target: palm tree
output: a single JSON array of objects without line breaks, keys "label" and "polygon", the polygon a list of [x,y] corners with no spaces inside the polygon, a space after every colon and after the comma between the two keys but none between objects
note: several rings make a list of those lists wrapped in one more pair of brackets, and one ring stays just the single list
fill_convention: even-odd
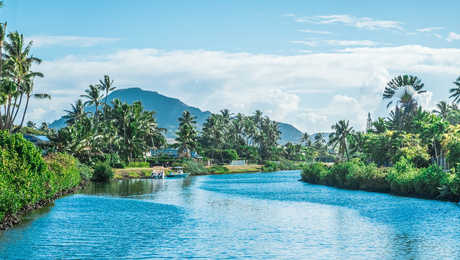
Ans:
[{"label": "palm tree", "polygon": [[[6,30],[7,24],[6,22],[4,23],[0,23],[0,79],[2,79],[3,75],[3,48],[6,34]],[[1,1],[0,3],[2,3]]]},{"label": "palm tree", "polygon": [[[403,103],[413,100],[409,96],[413,97],[416,94],[421,94],[426,92],[426,90],[423,90],[424,86],[420,79],[415,76],[409,75],[399,75],[388,82],[386,87],[385,87],[383,95],[383,100],[388,99],[390,100],[386,107],[390,107],[393,104],[395,100],[391,100],[396,96],[397,100],[395,102],[405,104]],[[401,89],[403,91],[401,94]]]},{"label": "palm tree", "polygon": [[103,92],[105,92],[104,107],[105,109],[107,106],[107,100],[109,92],[110,92],[116,89],[113,85],[114,81],[110,79],[109,75],[104,75],[104,79],[103,80],[99,80],[98,88]]},{"label": "palm tree", "polygon": [[453,102],[457,104],[460,103],[460,75],[453,83],[456,87],[450,89],[449,91],[451,95],[448,97],[453,99]]},{"label": "palm tree", "polygon": [[66,114],[67,113],[63,118],[66,119],[66,123],[71,125],[80,120],[81,120],[81,118],[85,117],[87,113],[85,111],[85,103],[80,99],[79,99],[74,103],[76,104],[71,104],[71,110],[65,110]]},{"label": "palm tree", "polygon": [[437,108],[433,110],[434,111],[432,112],[437,114],[444,119],[447,119],[450,109],[450,106],[444,101],[440,101],[436,106]]},{"label": "palm tree", "polygon": [[39,72],[31,72],[30,74],[31,78],[30,78],[24,83],[24,87],[23,90],[26,96],[26,102],[23,113],[20,125],[18,129],[20,129],[22,126],[24,122],[25,116],[27,112],[29,104],[30,98],[33,97],[39,99],[51,99],[51,95],[44,93],[36,94],[32,94],[34,82],[34,77],[43,77],[43,74]]},{"label": "palm tree", "polygon": [[197,145],[197,132],[195,128],[196,121],[196,117],[195,117],[188,111],[184,111],[179,119],[179,129],[177,135],[176,141],[178,142],[179,150],[180,153],[185,153],[186,157],[190,158],[192,151],[196,149]]},{"label": "palm tree", "polygon": [[305,143],[305,146],[309,147],[310,145],[311,147],[311,140],[310,135],[306,132],[304,133],[303,133],[301,138],[300,141],[301,143]]},{"label": "palm tree", "polygon": [[101,95],[98,87],[97,87],[93,85],[89,85],[89,89],[86,89],[85,92],[86,93],[85,95],[81,95],[81,97],[88,99],[85,103],[85,105],[90,104],[88,105],[93,105],[95,106],[94,121],[95,122],[97,122],[98,110],[99,104],[100,106]]},{"label": "palm tree", "polygon": [[349,160],[349,156],[348,145],[347,139],[354,129],[349,125],[349,121],[340,120],[340,121],[331,127],[335,132],[331,133],[329,137],[329,143],[333,146],[334,150],[337,145],[339,146],[339,153],[343,159],[345,153],[348,161]]},{"label": "palm tree", "polygon": [[30,54],[32,43],[31,41],[26,44],[23,35],[16,32],[8,34],[8,41],[4,42],[4,46],[5,52],[4,56],[6,60],[6,69],[7,75],[3,75],[3,77],[8,76],[16,85],[16,91],[8,94],[6,99],[7,103],[5,107],[5,121],[4,128],[11,130],[17,115],[21,107],[24,96],[30,88],[30,81],[33,81],[33,77],[43,77],[43,74],[36,72],[31,72],[30,69],[33,63],[41,63],[41,60],[35,57]]}]

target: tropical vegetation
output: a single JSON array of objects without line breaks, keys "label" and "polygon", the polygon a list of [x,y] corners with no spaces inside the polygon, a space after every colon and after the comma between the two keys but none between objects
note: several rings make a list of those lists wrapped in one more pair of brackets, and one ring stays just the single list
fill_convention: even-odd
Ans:
[{"label": "tropical vegetation", "polygon": [[409,75],[400,75],[388,82],[383,94],[383,99],[388,100],[389,116],[385,118],[379,118],[375,121],[369,120],[368,127],[365,132],[355,131],[349,126],[348,121],[341,120],[332,127],[333,132],[329,137],[331,147],[338,155],[336,163],[330,167],[317,163],[307,165],[302,172],[302,180],[312,183],[321,184],[353,189],[360,189],[387,192],[398,194],[453,200],[459,200],[460,152],[460,131],[459,110],[457,105],[460,101],[459,78],[454,82],[455,87],[450,90],[452,103],[441,101],[432,112],[426,111],[418,104],[417,97],[426,92],[424,85],[418,77]]}]

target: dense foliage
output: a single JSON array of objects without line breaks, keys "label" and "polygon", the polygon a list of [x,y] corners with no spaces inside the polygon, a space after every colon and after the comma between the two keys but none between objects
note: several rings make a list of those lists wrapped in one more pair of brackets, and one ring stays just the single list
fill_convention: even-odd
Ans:
[{"label": "dense foliage", "polygon": [[5,131],[0,131],[0,220],[7,214],[13,214],[25,207],[53,197],[57,192],[74,187],[80,183],[81,180],[78,160],[69,155],[61,154],[50,154],[44,160],[39,149],[31,143],[23,138],[21,134],[10,134]]},{"label": "dense foliage", "polygon": [[106,162],[99,162],[95,164],[93,175],[91,180],[95,182],[108,182],[113,176],[113,171],[111,166]]},{"label": "dense foliage", "polygon": [[[52,130],[48,130],[51,141],[55,150],[68,153],[73,155],[83,162],[91,165],[99,161],[108,161],[114,167],[123,167],[125,162],[130,162],[140,158],[143,159],[146,152],[152,149],[160,147],[166,143],[165,137],[163,135],[163,129],[159,128],[154,116],[154,112],[145,111],[141,103],[137,101],[131,105],[124,103],[117,99],[108,104],[107,99],[102,96],[101,91],[104,91],[107,97],[109,91],[114,90],[113,83],[107,75],[96,85],[92,85],[86,90],[86,94],[81,96],[87,98],[86,102],[78,100],[67,113],[65,117],[67,120],[67,126],[56,132]],[[93,105],[94,111],[88,113],[87,105]],[[101,105],[103,109],[99,109]]]},{"label": "dense foliage", "polygon": [[358,159],[346,162],[337,163],[329,167],[321,163],[316,163],[310,164],[303,169],[301,177],[303,181],[315,184],[320,184],[350,189],[357,189],[371,191],[384,192],[402,195],[415,196],[434,199],[442,199],[458,201],[460,198],[460,191],[459,189],[460,177],[457,173],[443,171],[438,165],[431,165],[426,168],[417,168],[403,157],[394,167],[388,168],[379,168],[374,164],[368,164],[364,163]]},{"label": "dense foliage", "polygon": [[420,79],[414,76],[403,75],[393,78],[387,85],[383,94],[383,99],[389,100],[388,107],[392,109],[387,118],[382,118],[372,121],[369,114],[367,131],[363,132],[357,132],[348,127],[348,122],[340,121],[332,127],[334,133],[330,135],[330,144],[335,145],[339,148],[332,147],[339,155],[339,161],[333,167],[327,167],[321,164],[310,164],[303,170],[302,179],[308,182],[335,186],[345,188],[389,192],[396,194],[419,196],[423,197],[455,200],[459,200],[460,138],[459,112],[457,104],[460,100],[460,77],[453,83],[457,86],[449,91],[455,103],[451,104],[441,101],[433,112],[424,111],[417,101],[417,95],[426,92]]},{"label": "dense foliage", "polygon": [[250,116],[246,116],[240,113],[234,116],[226,109],[217,114],[212,114],[206,121],[203,126],[202,132],[199,138],[199,144],[202,152],[209,158],[221,163],[239,159],[243,159],[253,161],[260,161],[276,159],[279,154],[278,143],[280,133],[278,123],[263,115],[261,111],[256,111],[254,115]]}]

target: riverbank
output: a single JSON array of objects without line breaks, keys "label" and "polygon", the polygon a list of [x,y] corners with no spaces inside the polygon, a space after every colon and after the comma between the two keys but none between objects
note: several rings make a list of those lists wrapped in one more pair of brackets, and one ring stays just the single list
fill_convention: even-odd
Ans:
[{"label": "riverbank", "polygon": [[13,214],[11,213],[6,214],[0,222],[0,231],[9,229],[22,222],[23,217],[28,214],[32,211],[52,205],[54,201],[67,195],[72,194],[78,191],[84,187],[88,182],[84,181],[77,186],[67,189],[60,191],[50,198],[40,200],[36,203],[27,205],[20,210]]},{"label": "riverbank", "polygon": [[[164,170],[166,173],[171,171],[171,168],[161,167],[131,167],[133,168],[113,169],[114,173],[114,177],[113,178],[118,180],[123,179],[147,179],[151,178],[152,171],[160,171]],[[205,167],[206,171],[205,169],[202,173],[192,175],[212,175],[225,174],[248,173],[261,172],[263,168],[263,165],[253,164],[248,165],[233,165],[213,166]]]},{"label": "riverbank", "polygon": [[79,163],[77,159],[70,155],[61,153],[53,153],[43,157],[42,151],[30,142],[25,139],[21,134],[11,134],[5,131],[0,131],[0,156],[2,159],[0,165],[0,229],[4,229],[21,222],[21,216],[33,209],[41,207],[51,203],[54,199],[72,191],[81,184],[83,180],[89,179],[91,174],[89,168]]},{"label": "riverbank", "polygon": [[317,184],[346,189],[386,193],[403,196],[458,202],[460,199],[460,177],[458,173],[460,169],[449,171],[444,171],[436,165],[432,165],[426,168],[416,168],[411,164],[405,160],[401,160],[392,167],[380,168],[373,164],[368,164],[358,161],[354,161],[339,163],[329,166],[319,163],[314,163],[306,166],[303,170],[301,176],[301,180],[313,184]]}]

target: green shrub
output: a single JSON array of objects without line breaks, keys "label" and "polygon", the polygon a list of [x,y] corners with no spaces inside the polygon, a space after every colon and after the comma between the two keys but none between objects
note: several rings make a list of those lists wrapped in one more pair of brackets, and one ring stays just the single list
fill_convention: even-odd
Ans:
[{"label": "green shrub", "polygon": [[0,131],[0,221],[7,214],[14,214],[26,206],[35,204],[42,200],[51,198],[59,191],[77,186],[81,179],[77,160],[72,156],[64,154],[52,154],[47,157],[45,162],[40,150],[30,142],[23,138],[22,134],[11,134],[5,131]]},{"label": "green shrub", "polygon": [[209,168],[208,167],[208,172],[211,173],[221,174],[228,173],[229,171],[226,167],[218,165],[214,165],[216,166],[213,166]]},{"label": "green shrub", "polygon": [[148,168],[150,167],[150,163],[148,162],[129,162],[127,166],[125,167],[130,168]]},{"label": "green shrub", "polygon": [[116,153],[111,153],[113,154],[106,154],[105,161],[107,161],[112,168],[114,168],[121,169],[126,167],[126,164],[121,160],[120,156]]},{"label": "green shrub", "polygon": [[87,181],[91,180],[93,175],[93,170],[88,166],[82,163],[78,163],[78,167],[80,172],[81,179]]},{"label": "green shrub", "polygon": [[192,175],[201,175],[206,174],[208,173],[208,169],[205,167],[203,163],[191,160],[184,162],[183,167],[184,167],[184,171]]},{"label": "green shrub", "polygon": [[77,186],[81,182],[81,178],[79,164],[78,160],[74,157],[68,154],[58,153],[53,154],[49,154],[45,159],[49,169],[52,174],[51,184],[52,192],[55,193],[59,191],[71,188]]},{"label": "green shrub", "polygon": [[329,170],[327,166],[322,163],[313,163],[304,167],[301,174],[301,179],[306,182],[308,182],[314,184],[320,184],[323,176],[326,176]]},{"label": "green shrub", "polygon": [[99,162],[95,164],[92,180],[92,181],[99,182],[106,182],[110,180],[113,176],[113,171],[109,164],[106,162]]},{"label": "green shrub", "polygon": [[267,172],[271,172],[278,171],[280,169],[279,166],[280,162],[270,161],[266,161],[264,164],[263,168],[262,166],[262,171]]}]

